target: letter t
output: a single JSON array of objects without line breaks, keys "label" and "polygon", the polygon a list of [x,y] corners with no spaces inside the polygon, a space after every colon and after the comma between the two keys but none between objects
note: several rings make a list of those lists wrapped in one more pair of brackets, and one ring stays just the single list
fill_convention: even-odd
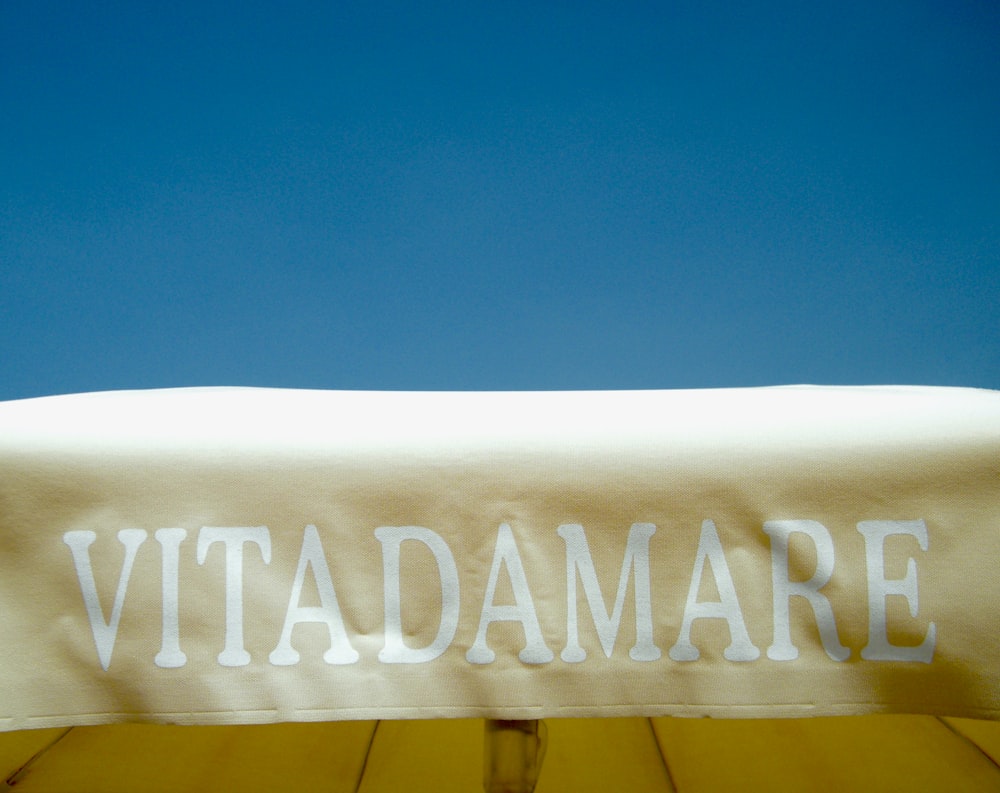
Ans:
[{"label": "letter t", "polygon": [[244,647],[243,634],[243,545],[247,542],[253,542],[259,546],[265,564],[269,564],[271,557],[270,535],[267,526],[251,527],[205,527],[201,529],[198,540],[197,559],[199,564],[204,564],[209,546],[218,541],[224,542],[226,561],[226,629],[224,650],[216,657],[221,666],[243,666],[250,663],[250,655]]}]

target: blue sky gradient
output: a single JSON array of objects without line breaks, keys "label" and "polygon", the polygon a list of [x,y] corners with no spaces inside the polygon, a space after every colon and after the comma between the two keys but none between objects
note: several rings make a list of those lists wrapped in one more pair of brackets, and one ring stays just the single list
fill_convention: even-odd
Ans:
[{"label": "blue sky gradient", "polygon": [[676,388],[794,383],[912,383],[1000,388],[1000,6],[990,2],[784,3],[471,4],[179,3],[162,6],[36,2],[5,4],[0,24],[0,400],[87,390],[206,385],[397,389]]}]

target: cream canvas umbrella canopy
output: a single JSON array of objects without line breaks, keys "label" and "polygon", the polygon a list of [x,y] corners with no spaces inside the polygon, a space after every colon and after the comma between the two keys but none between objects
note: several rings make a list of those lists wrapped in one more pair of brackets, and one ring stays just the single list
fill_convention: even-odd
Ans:
[{"label": "cream canvas umbrella canopy", "polygon": [[1000,393],[959,389],[796,387],[696,392],[492,393],[383,393],[208,389],[90,394],[0,404],[1,756],[8,785],[26,790],[468,790],[529,788],[536,770],[538,790],[709,790],[738,785],[752,789],[996,789],[1000,703]]}]

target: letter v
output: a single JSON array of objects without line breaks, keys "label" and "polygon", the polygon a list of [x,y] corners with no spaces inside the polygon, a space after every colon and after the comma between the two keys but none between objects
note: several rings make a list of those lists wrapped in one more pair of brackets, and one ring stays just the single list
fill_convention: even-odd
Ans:
[{"label": "letter v", "polygon": [[118,532],[118,539],[125,547],[125,556],[109,621],[105,619],[98,595],[88,548],[96,539],[95,532],[83,530],[66,532],[62,539],[71,550],[100,662],[105,672],[109,666],[115,642],[129,579],[138,549],[147,538],[146,531],[139,529],[126,529]]}]

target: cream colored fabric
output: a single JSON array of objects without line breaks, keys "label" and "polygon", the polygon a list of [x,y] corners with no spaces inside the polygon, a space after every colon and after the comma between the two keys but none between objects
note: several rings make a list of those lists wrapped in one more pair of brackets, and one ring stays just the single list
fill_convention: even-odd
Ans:
[{"label": "cream colored fabric", "polygon": [[210,724],[451,717],[657,716],[782,717],[894,712],[996,719],[1000,714],[1000,575],[1000,393],[959,389],[791,387],[724,391],[418,394],[219,389],[93,394],[0,403],[0,666],[3,683],[0,728],[7,730],[134,721]]}]

